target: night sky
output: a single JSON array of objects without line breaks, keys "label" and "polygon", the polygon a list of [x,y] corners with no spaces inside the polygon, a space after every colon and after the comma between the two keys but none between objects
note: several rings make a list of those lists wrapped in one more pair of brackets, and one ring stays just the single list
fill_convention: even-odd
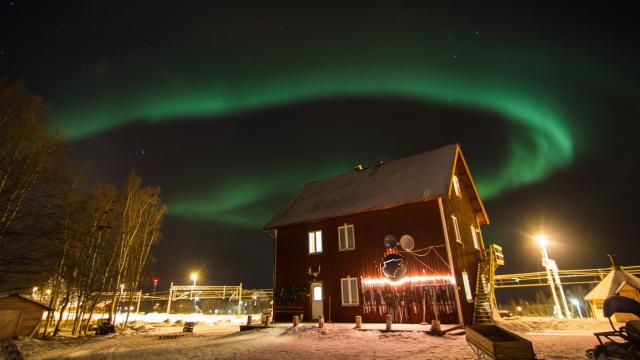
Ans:
[{"label": "night sky", "polygon": [[154,267],[162,289],[171,281],[187,284],[190,271],[199,270],[203,283],[232,284],[242,281],[249,287],[271,287],[272,240],[260,230],[304,183],[352,170],[354,165],[395,159],[455,142],[461,144],[492,222],[482,230],[486,242],[503,245],[508,266],[498,272],[537,271],[542,268],[530,235],[543,229],[553,241],[548,251],[562,269],[608,266],[607,253],[616,253],[622,265],[640,265],[639,159],[640,59],[634,10],[583,3],[562,8],[538,3],[503,6],[385,2],[330,7],[323,2],[297,1],[285,6],[263,1],[253,5],[234,1],[179,2],[145,1],[119,2],[5,1],[0,6],[0,78],[25,81],[30,92],[43,96],[49,105],[51,122],[69,136],[77,162],[88,165],[92,180],[121,182],[133,167],[148,185],[160,185],[169,209]]}]

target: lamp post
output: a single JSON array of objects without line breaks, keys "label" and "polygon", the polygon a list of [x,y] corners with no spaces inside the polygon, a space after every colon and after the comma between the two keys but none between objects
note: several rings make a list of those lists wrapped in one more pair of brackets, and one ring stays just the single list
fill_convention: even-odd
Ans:
[{"label": "lamp post", "polygon": [[153,293],[155,294],[157,290],[157,287],[159,280],[158,278],[153,278]]},{"label": "lamp post", "polygon": [[191,298],[193,299],[194,313],[196,309],[196,304],[197,298],[194,298],[193,295],[193,291],[196,286],[196,282],[198,277],[198,274],[194,272],[195,273],[191,273],[191,278],[193,281],[193,285],[191,291]]},{"label": "lamp post", "polygon": [[554,314],[557,314],[561,318],[563,318],[563,314],[556,291],[555,286],[554,277],[551,270],[552,264],[552,260],[548,256],[547,249],[548,239],[545,235],[541,234],[534,237],[541,249],[541,256],[542,264],[545,269],[547,277],[547,281],[550,287],[555,306],[554,307]]},{"label": "lamp post", "polygon": [[580,303],[578,299],[574,298],[572,298],[571,301],[572,303],[576,308],[578,312],[580,318],[582,319],[583,317],[580,307]]}]

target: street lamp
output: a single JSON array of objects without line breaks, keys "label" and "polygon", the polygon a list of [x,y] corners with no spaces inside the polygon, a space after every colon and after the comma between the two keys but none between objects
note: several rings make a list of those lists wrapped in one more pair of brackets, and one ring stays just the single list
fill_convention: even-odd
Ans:
[{"label": "street lamp", "polygon": [[[191,280],[193,280],[193,284],[191,290],[190,297],[193,298],[193,291],[196,286],[196,282],[198,277],[198,274],[194,272],[190,275]],[[194,301],[194,306],[195,304],[195,299]]]},{"label": "street lamp", "polygon": [[582,319],[583,318],[582,313],[580,307],[580,301],[576,298],[572,298],[571,300],[572,304],[576,307],[580,318]]},{"label": "street lamp", "polygon": [[[542,264],[545,269],[548,283],[550,287],[555,306],[555,313],[561,318],[563,318],[563,308],[566,315],[569,319],[571,317],[569,311],[559,277],[557,265],[555,261],[549,258],[547,248],[549,241],[548,237],[544,234],[538,234],[535,239],[541,249],[541,256]],[[556,291],[556,285],[558,286],[560,293],[563,307],[561,307]]]},{"label": "street lamp", "polygon": [[544,234],[540,234],[534,237],[541,249],[543,258],[547,258],[548,260],[547,246],[549,241],[547,236]]}]

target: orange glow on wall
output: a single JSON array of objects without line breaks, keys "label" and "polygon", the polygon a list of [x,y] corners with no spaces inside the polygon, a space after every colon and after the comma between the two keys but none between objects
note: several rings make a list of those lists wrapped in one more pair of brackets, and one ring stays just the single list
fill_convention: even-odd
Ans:
[{"label": "orange glow on wall", "polygon": [[441,284],[456,284],[455,278],[449,275],[437,275],[433,276],[407,276],[397,281],[392,281],[388,279],[383,277],[379,278],[363,278],[361,283],[365,286],[383,285],[387,285],[398,286],[408,284],[416,285],[425,284],[430,284],[434,285]]}]

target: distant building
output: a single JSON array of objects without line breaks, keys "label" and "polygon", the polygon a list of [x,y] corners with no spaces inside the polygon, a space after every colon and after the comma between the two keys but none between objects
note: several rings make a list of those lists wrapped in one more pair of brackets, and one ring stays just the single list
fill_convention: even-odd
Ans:
[{"label": "distant building", "polygon": [[[442,323],[472,323],[474,318],[474,304],[477,276],[485,248],[480,227],[490,222],[459,145],[453,144],[435,150],[365,168],[357,165],[353,171],[305,185],[293,200],[263,228],[275,239],[274,283],[275,299],[274,313],[276,321],[290,321],[293,315],[303,314],[303,320],[315,319],[322,314],[327,321],[353,322],[356,315],[361,315],[364,322],[384,322],[387,314],[392,314],[395,322],[412,323],[429,322],[437,317]],[[479,285],[480,293],[487,293],[489,278],[483,275]],[[480,308],[489,310],[488,297],[482,296],[478,303]]]},{"label": "distant building", "polygon": [[43,318],[44,312],[52,310],[48,306],[25,296],[17,294],[8,294],[0,295],[0,339],[8,337],[14,338],[17,337],[28,337],[35,334]]},{"label": "distant building", "polygon": [[[611,272],[583,298],[590,303],[590,305],[597,320],[608,320],[603,314],[603,303],[606,298],[613,295],[617,295],[629,297],[640,302],[640,278],[626,272],[618,266],[613,266]],[[617,313],[611,319],[616,322],[624,322],[638,318],[632,314]]]}]

